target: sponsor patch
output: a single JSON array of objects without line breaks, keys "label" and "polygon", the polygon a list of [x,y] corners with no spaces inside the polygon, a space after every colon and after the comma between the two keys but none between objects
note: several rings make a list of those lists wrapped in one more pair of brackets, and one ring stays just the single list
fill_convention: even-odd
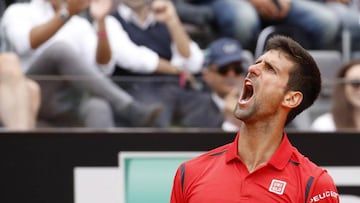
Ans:
[{"label": "sponsor patch", "polygon": [[283,194],[286,186],[286,182],[279,180],[273,179],[270,185],[269,190],[271,192],[281,195]]}]

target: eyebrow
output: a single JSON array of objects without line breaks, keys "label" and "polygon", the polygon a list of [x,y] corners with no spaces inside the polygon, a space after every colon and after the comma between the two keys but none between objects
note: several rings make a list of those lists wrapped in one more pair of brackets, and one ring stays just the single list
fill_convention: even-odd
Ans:
[{"label": "eyebrow", "polygon": [[255,62],[255,64],[257,64],[261,62],[265,63],[265,65],[270,67],[275,70],[276,74],[277,72],[278,74],[279,70],[276,66],[274,66],[270,63],[260,57],[261,58],[258,58]]}]

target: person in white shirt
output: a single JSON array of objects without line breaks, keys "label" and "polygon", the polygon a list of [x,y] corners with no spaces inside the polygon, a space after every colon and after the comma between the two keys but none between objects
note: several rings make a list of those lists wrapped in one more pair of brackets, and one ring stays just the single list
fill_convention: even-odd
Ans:
[{"label": "person in white shirt", "polygon": [[[112,54],[107,48],[109,46],[106,33],[105,18],[111,8],[111,0],[92,0],[90,5],[90,0],[33,0],[29,3],[19,3],[13,4],[5,11],[1,25],[13,49],[21,58],[27,75],[45,76],[52,75],[57,76],[55,80],[38,80],[42,91],[42,102],[39,117],[60,125],[65,121],[69,119],[68,115],[79,117],[79,121],[88,127],[114,127],[113,112],[127,122],[127,126],[151,126],[155,121],[159,112],[161,111],[161,107],[155,104],[143,105],[136,101],[126,92],[120,88],[100,72],[97,66],[114,66]],[[76,15],[90,6],[91,17],[95,20],[96,29],[84,18]],[[62,81],[59,76],[64,76]]]},{"label": "person in white shirt", "polygon": [[127,89],[131,95],[141,101],[149,101],[155,103],[161,102],[163,106],[163,110],[157,123],[157,127],[169,127],[172,123],[172,119],[180,105],[179,102],[184,91],[189,91],[183,86],[182,79],[192,81],[194,78],[192,74],[200,73],[204,58],[203,52],[195,42],[191,40],[185,31],[177,15],[174,7],[171,1],[167,0],[155,0],[150,2],[146,0],[130,1],[132,0],[122,0],[117,6],[112,18],[107,19],[108,37],[109,35],[111,49],[113,50],[114,60],[119,69],[107,71],[114,76],[126,74],[140,76],[143,80],[131,82]]},{"label": "person in white shirt", "polygon": [[37,119],[36,121],[40,103],[40,89],[38,84],[34,81],[26,77],[23,73],[19,59],[15,53],[0,53],[0,122],[4,128],[12,130],[30,130],[36,127]]},{"label": "person in white shirt", "polygon": [[311,129],[317,131],[322,131],[324,132],[329,131],[331,132],[336,131],[336,127],[334,122],[333,115],[329,112],[328,112],[319,116],[313,121],[311,125]]}]

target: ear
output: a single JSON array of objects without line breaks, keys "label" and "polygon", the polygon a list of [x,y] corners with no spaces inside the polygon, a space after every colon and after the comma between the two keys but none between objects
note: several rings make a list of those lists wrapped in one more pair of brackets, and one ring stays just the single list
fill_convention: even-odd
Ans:
[{"label": "ear", "polygon": [[292,109],[297,107],[301,102],[303,98],[303,94],[299,91],[288,91],[285,96],[282,104],[287,107]]}]

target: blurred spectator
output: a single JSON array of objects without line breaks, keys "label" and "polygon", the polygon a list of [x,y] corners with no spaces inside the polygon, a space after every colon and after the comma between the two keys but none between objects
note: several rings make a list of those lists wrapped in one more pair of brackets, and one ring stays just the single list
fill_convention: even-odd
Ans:
[{"label": "blurred spectator", "polygon": [[[196,43],[190,40],[181,23],[171,2],[167,0],[154,0],[150,4],[148,0],[122,0],[112,15],[118,20],[117,25],[114,24],[108,25],[108,33],[116,62],[119,67],[113,74],[114,76],[121,75],[133,75],[140,76],[141,80],[136,81],[129,83],[127,89],[136,99],[147,102],[162,103],[163,107],[157,126],[162,127],[169,127],[173,117],[179,107],[179,101],[182,96],[187,90],[185,81],[194,81],[190,84],[196,85],[195,77],[192,74],[200,73],[202,66],[204,56],[202,51]],[[124,34],[124,29],[127,34]]]},{"label": "blurred spectator", "polygon": [[232,38],[219,38],[210,44],[206,51],[207,53],[205,60],[205,64],[206,68],[201,72],[204,80],[210,89],[210,91],[201,93],[197,92],[188,92],[187,97],[182,98],[184,105],[188,108],[184,108],[179,122],[182,126],[189,127],[221,128],[226,131],[238,131],[239,120],[234,117],[233,112],[235,106],[238,100],[242,83],[245,76],[244,61],[247,61],[243,57],[243,51],[241,46],[238,41]]},{"label": "blurred spectator", "polygon": [[359,0],[316,0],[325,3],[336,15],[339,20],[340,18],[342,29],[346,29],[346,30],[350,31],[351,37],[351,49],[354,50],[360,50],[360,29],[359,20],[360,16],[359,14],[360,4]]},{"label": "blurred spectator", "polygon": [[199,27],[200,31],[205,32],[206,28],[210,28],[211,32],[213,32],[215,38],[220,37],[227,37],[240,39],[242,44],[243,43],[247,45],[249,44],[250,40],[254,40],[253,35],[257,34],[251,30],[244,32],[242,31],[249,26],[239,23],[243,15],[247,15],[247,9],[243,9],[245,13],[241,13],[237,12],[236,8],[231,4],[237,4],[237,0],[172,0],[176,7],[176,9],[182,22],[188,24],[193,25]]},{"label": "blurred spectator", "polygon": [[322,131],[350,130],[360,130],[360,61],[353,61],[341,67],[337,75],[338,80],[335,85],[333,94],[332,99],[332,107],[331,112],[326,113],[322,115],[315,119],[313,123],[311,128],[315,130]]},{"label": "blurred spectator", "polygon": [[30,2],[32,0],[4,0],[0,1],[0,17],[1,17],[6,8],[10,5],[14,3],[26,2]]},{"label": "blurred spectator", "polygon": [[[109,46],[106,36],[105,17],[111,8],[111,0],[93,0],[90,9],[92,16],[95,20],[97,30],[85,19],[75,15],[89,7],[89,0],[74,1],[70,0],[33,0],[29,3],[15,3],[8,7],[3,16],[2,25],[8,39],[16,52],[21,58],[24,65],[24,71],[29,75],[44,76],[45,78],[39,81],[42,93],[39,117],[57,126],[70,125],[77,121],[87,127],[114,127],[113,111],[120,117],[128,122],[128,126],[148,126],[153,124],[161,108],[155,105],[142,105],[137,102],[128,94],[102,74],[96,66],[112,66],[111,53],[106,51],[105,47]],[[53,80],[45,77],[50,75],[57,76]]]},{"label": "blurred spectator", "polygon": [[[304,33],[304,37],[310,41],[309,45],[311,49],[321,49],[326,48],[332,45],[339,28],[339,21],[333,12],[332,12],[325,6],[320,3],[307,0],[276,0],[272,1],[268,0],[192,0],[173,0],[176,1],[184,1],[198,8],[206,6],[212,10],[212,17],[216,23],[223,22],[226,31],[219,31],[225,33],[233,33],[232,35],[226,34],[238,39],[245,49],[253,49],[259,33],[263,28],[269,25],[286,25]],[[180,6],[179,4],[178,8],[181,18],[184,22],[191,21],[191,19],[197,19],[197,10],[188,6]],[[225,9],[226,6],[230,8]]]},{"label": "blurred spectator", "polygon": [[25,77],[22,71],[21,65],[19,60],[17,56],[13,53],[1,53],[0,56],[0,120],[3,126],[8,129],[19,130],[25,130],[34,129],[36,126],[37,116],[39,108],[40,102],[40,89],[37,83]]},{"label": "blurred spectator", "polygon": [[6,5],[4,1],[0,1],[0,18],[1,18],[3,13],[6,8]]}]

